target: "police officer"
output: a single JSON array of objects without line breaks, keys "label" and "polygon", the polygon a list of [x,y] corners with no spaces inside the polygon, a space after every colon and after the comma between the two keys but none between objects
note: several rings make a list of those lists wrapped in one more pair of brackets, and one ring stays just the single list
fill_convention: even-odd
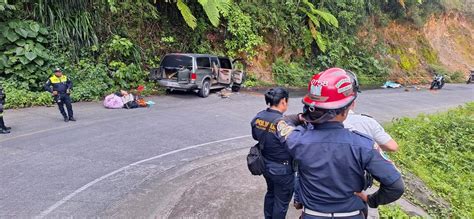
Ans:
[{"label": "police officer", "polygon": [[[367,205],[373,208],[383,204],[388,204],[400,198],[404,191],[404,185],[400,174],[391,161],[381,154],[370,137],[356,131],[351,131],[344,128],[343,122],[348,115],[349,107],[356,98],[356,93],[351,78],[343,69],[332,68],[313,76],[309,84],[308,93],[303,99],[304,108],[302,116],[291,118],[286,121],[279,121],[277,125],[277,134],[285,145],[292,156],[298,163],[300,199],[303,205],[303,218],[364,218]],[[362,193],[365,183],[365,171],[371,174],[380,184],[380,188],[376,193],[369,195]],[[301,125],[302,121],[306,122],[307,126]]]},{"label": "police officer", "polygon": [[[45,85],[45,89],[53,94],[54,100],[57,104],[65,122],[72,121],[76,121],[73,115],[73,111],[71,101],[70,94],[72,87],[72,81],[67,78],[67,76],[63,75],[61,69],[57,68],[54,71],[54,75],[49,78]],[[67,109],[67,115],[64,109],[65,104]]]},{"label": "police officer", "polygon": [[3,89],[0,84],[0,134],[6,134],[10,133],[10,127],[6,127],[4,122],[3,115],[4,108],[3,106],[5,103],[6,98],[6,94],[4,93]]},{"label": "police officer", "polygon": [[293,194],[294,184],[294,178],[293,171],[291,166],[292,160],[290,155],[284,146],[276,135],[276,122],[282,118],[283,114],[288,108],[288,103],[289,95],[288,91],[283,88],[274,88],[267,91],[265,95],[265,100],[269,108],[258,113],[251,123],[253,138],[258,141],[262,139],[264,146],[262,152],[265,162],[266,170],[263,175],[267,184],[267,190],[264,202],[264,212],[265,218],[273,218],[277,219],[286,217],[288,206]]}]

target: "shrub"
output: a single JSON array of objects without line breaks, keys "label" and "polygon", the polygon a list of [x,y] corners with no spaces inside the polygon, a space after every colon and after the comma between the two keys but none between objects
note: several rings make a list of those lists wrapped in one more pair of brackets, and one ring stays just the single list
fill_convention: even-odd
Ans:
[{"label": "shrub", "polygon": [[86,60],[81,60],[77,66],[72,66],[67,68],[66,73],[69,72],[69,76],[73,82],[74,86],[73,91],[71,95],[73,101],[85,101],[98,100],[108,93],[115,89],[114,82],[109,75],[107,66],[100,64],[93,64],[90,60],[84,59]]},{"label": "shrub", "polygon": [[36,106],[48,106],[53,104],[53,99],[49,92],[34,92],[23,89],[18,89],[13,83],[8,83],[8,82],[3,85],[5,93],[6,93],[7,97],[6,101],[5,108],[9,109],[12,108],[18,108]]},{"label": "shrub", "polygon": [[314,74],[318,72],[314,71],[301,67],[305,65],[298,63],[292,62],[288,63],[281,59],[277,59],[273,65],[272,64],[272,69],[273,75],[278,85],[293,86],[299,86],[303,87],[307,85],[309,78]]}]

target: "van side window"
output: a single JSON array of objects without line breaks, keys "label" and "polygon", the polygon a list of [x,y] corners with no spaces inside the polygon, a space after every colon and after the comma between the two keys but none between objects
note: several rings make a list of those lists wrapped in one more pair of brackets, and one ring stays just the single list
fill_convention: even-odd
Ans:
[{"label": "van side window", "polygon": [[197,67],[200,68],[209,68],[211,67],[209,58],[207,57],[200,57],[196,58]]},{"label": "van side window", "polygon": [[221,64],[221,68],[228,69],[232,69],[232,66],[230,60],[226,58],[219,58],[220,64]]},{"label": "van side window", "polygon": [[218,68],[219,67],[219,63],[217,58],[215,57],[211,57],[211,67],[214,67],[215,64]]}]

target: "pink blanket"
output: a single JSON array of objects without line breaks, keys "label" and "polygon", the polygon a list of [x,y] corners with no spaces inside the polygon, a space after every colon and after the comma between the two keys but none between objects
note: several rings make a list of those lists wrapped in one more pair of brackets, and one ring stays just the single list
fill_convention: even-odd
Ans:
[{"label": "pink blanket", "polygon": [[104,105],[104,107],[111,109],[118,109],[123,108],[124,105],[121,98],[118,96],[114,94],[107,95],[103,103]]}]

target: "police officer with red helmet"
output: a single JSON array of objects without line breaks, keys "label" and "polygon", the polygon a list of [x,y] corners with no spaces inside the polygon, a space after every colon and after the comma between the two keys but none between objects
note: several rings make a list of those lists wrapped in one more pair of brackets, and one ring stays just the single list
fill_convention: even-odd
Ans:
[{"label": "police officer with red helmet", "polygon": [[[284,143],[293,159],[298,162],[298,182],[299,198],[303,206],[303,218],[362,218],[367,217],[366,213],[367,205],[374,208],[381,205],[390,203],[400,198],[404,191],[404,185],[401,175],[390,160],[383,156],[370,137],[358,132],[345,129],[343,123],[348,114],[349,107],[357,96],[356,90],[350,77],[345,70],[338,68],[331,68],[312,77],[308,87],[308,94],[304,96],[302,101],[304,105],[303,113],[298,116],[289,117],[277,123],[277,133],[280,139]],[[380,184],[380,188],[376,193],[369,195],[361,193],[365,186],[365,171],[372,175]]]}]

